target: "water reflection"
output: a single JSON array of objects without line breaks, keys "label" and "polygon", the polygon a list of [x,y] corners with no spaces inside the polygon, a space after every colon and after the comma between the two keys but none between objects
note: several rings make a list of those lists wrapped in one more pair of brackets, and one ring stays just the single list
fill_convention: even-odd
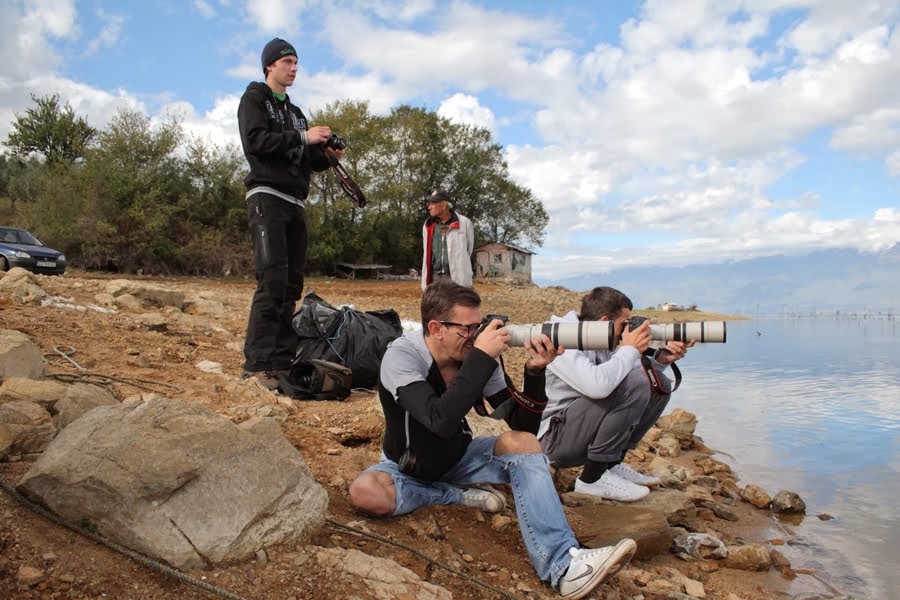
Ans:
[{"label": "water reflection", "polygon": [[[699,418],[698,433],[709,446],[735,456],[733,464],[743,483],[757,483],[773,494],[784,488],[798,493],[806,501],[808,516],[798,525],[789,527],[805,547],[795,546],[785,551],[794,566],[821,569],[823,578],[842,591],[860,598],[899,598],[900,581],[893,550],[900,545],[900,520],[896,508],[900,487],[900,373],[900,334],[895,321],[886,319],[848,320],[820,318],[729,322],[727,344],[698,346],[681,362],[685,380],[669,406],[695,411]],[[813,517],[824,512],[836,517],[826,522]]]}]

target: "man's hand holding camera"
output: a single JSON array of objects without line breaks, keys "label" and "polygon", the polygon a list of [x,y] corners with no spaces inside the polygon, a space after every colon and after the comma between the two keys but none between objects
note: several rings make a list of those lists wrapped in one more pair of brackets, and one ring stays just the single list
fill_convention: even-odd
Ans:
[{"label": "man's hand holding camera", "polygon": [[649,347],[652,340],[652,336],[650,330],[650,324],[649,320],[645,320],[636,328],[633,330],[630,323],[626,323],[621,339],[620,346],[631,346],[637,349],[639,353],[645,352]]},{"label": "man's hand holding camera", "polygon": [[509,348],[510,336],[504,326],[504,321],[500,319],[493,319],[482,328],[475,339],[474,346],[483,352],[496,359]]},{"label": "man's hand holding camera", "polygon": [[555,347],[549,337],[543,334],[539,337],[535,337],[525,341],[524,345],[528,358],[525,363],[525,372],[531,375],[536,375],[546,368],[547,365],[564,352],[564,348],[560,345],[559,347]]},{"label": "man's hand holding camera", "polygon": [[[489,315],[486,319],[486,323],[476,336],[474,346],[478,348],[493,358],[497,358],[504,352],[509,349],[510,336],[505,327],[506,317],[493,319],[494,315]],[[530,374],[538,374],[551,362],[565,351],[562,346],[555,347],[549,337],[544,334],[524,341],[524,347],[528,356],[525,365],[526,371]]]},{"label": "man's hand holding camera", "polygon": [[[309,145],[320,144],[326,145],[324,149],[326,154],[340,160],[344,156],[346,149],[346,144],[343,139],[333,134],[329,126],[320,125],[311,127],[306,132],[307,142]],[[341,142],[337,144],[332,142],[333,138],[338,138]]]},{"label": "man's hand holding camera", "polygon": [[696,340],[690,340],[688,343],[676,341],[667,341],[666,347],[659,350],[656,354],[656,359],[660,364],[669,365],[685,356],[688,349],[694,346]]}]

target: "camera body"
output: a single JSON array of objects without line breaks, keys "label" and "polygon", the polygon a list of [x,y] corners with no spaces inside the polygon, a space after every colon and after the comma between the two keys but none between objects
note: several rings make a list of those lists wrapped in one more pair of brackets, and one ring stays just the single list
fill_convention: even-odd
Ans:
[{"label": "camera body", "polygon": [[633,315],[628,322],[629,330],[633,331],[639,327],[642,323],[650,319],[647,317],[637,315]]},{"label": "camera body", "polygon": [[347,141],[342,137],[336,134],[332,133],[331,135],[325,143],[325,147],[331,148],[335,150],[342,150],[346,149],[347,145]]},{"label": "camera body", "polygon": [[505,326],[508,322],[510,318],[506,315],[500,314],[489,314],[483,318],[481,325],[473,338],[477,338],[486,327],[494,320],[501,320]]}]

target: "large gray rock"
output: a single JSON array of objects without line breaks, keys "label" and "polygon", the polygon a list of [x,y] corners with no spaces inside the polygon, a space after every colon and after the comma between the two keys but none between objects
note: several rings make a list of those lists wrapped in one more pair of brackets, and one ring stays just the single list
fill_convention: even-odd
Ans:
[{"label": "large gray rock", "polygon": [[36,403],[25,401],[12,401],[0,405],[0,460],[4,459],[10,454],[22,454],[42,452],[56,435],[56,428],[53,424],[49,413],[42,407]]},{"label": "large gray rock", "polygon": [[145,402],[137,401],[95,408],[65,428],[24,476],[17,489],[70,522],[91,522],[104,537],[183,569],[242,560],[268,545],[285,541],[304,541],[323,524],[328,500],[326,491],[314,480],[300,453],[283,437],[279,425],[272,419],[255,419],[237,426],[201,405],[156,397]]},{"label": "large gray rock", "polygon": [[117,399],[104,388],[94,385],[82,383],[75,383],[68,387],[63,397],[53,406],[58,415],[57,427],[62,429],[91,410],[97,407],[114,405],[118,404]]},{"label": "large gray rock", "polygon": [[11,377],[22,377],[32,379],[42,379],[44,370],[43,358],[39,347],[24,333],[13,330],[0,330],[0,379],[4,379]]}]

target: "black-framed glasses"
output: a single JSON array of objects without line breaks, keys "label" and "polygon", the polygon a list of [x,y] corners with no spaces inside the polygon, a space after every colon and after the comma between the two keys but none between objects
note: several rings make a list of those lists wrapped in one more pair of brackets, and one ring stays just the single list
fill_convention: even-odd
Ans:
[{"label": "black-framed glasses", "polygon": [[448,327],[457,327],[465,330],[465,333],[456,332],[461,338],[468,339],[474,337],[477,333],[482,324],[481,322],[470,324],[464,324],[448,321],[437,321],[441,324]]}]

